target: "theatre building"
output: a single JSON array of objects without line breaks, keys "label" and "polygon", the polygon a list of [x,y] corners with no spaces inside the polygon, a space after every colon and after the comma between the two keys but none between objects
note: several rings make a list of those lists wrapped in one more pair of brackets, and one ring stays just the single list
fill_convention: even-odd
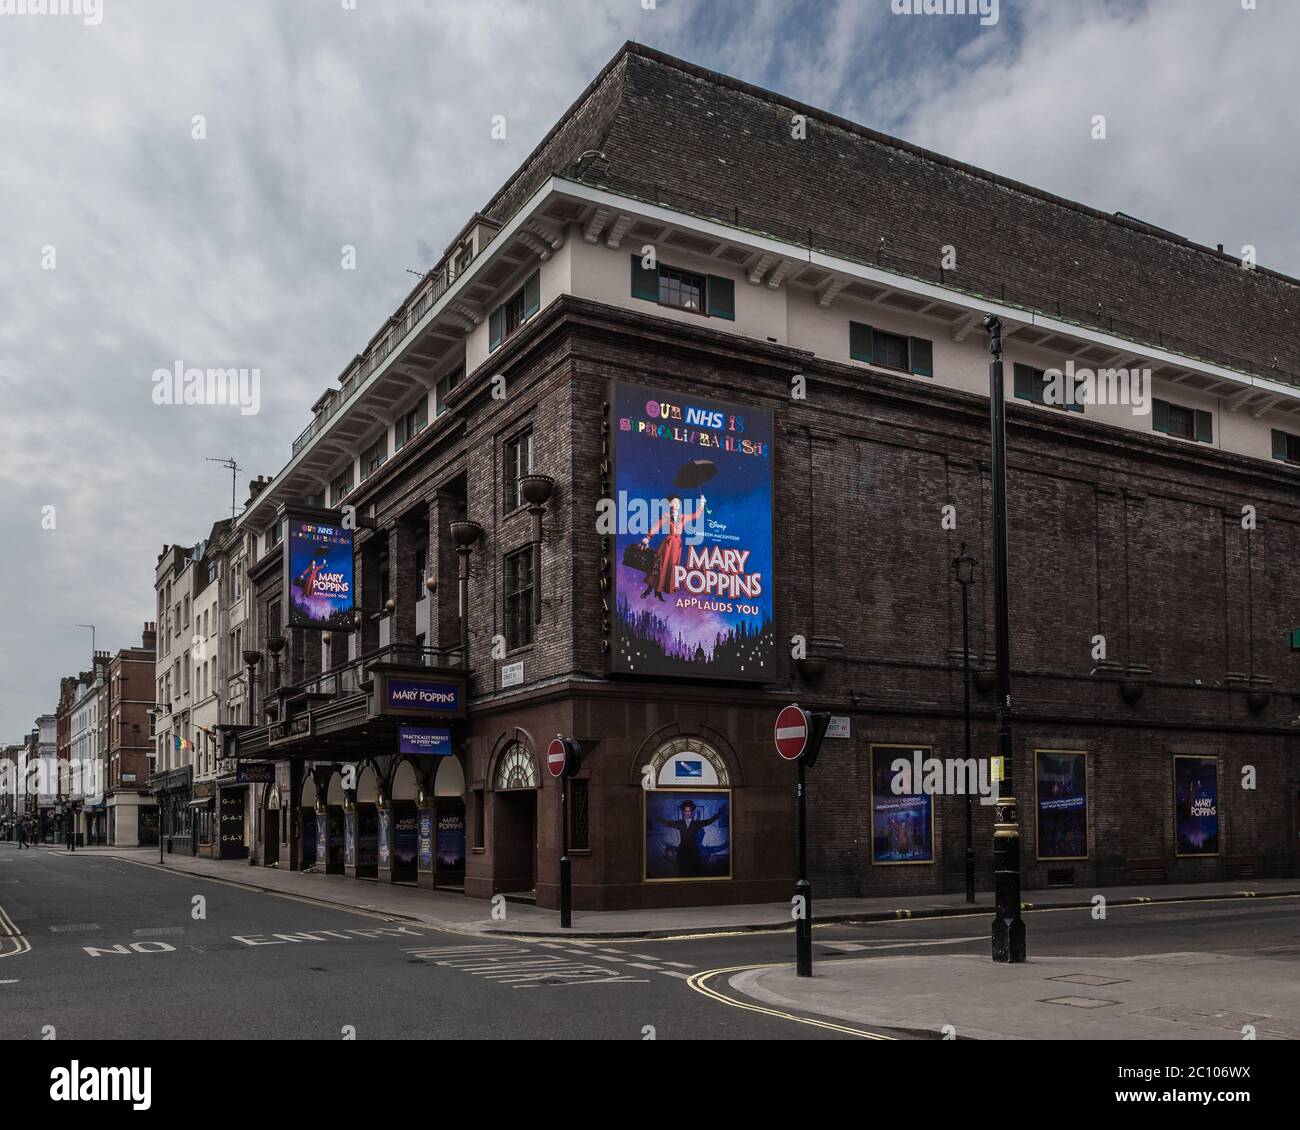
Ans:
[{"label": "theatre building", "polygon": [[[790,701],[836,718],[809,780],[810,862],[819,897],[961,890],[968,805],[945,766],[963,756],[963,657],[971,668],[975,756],[987,772],[993,732],[987,313],[1002,319],[1006,352],[1015,759],[1026,887],[1294,875],[1300,810],[1300,657],[1293,651],[1300,481],[1300,283],[1139,221],[1079,206],[633,44],[616,56],[317,401],[284,469],[257,488],[239,520],[250,598],[243,655],[252,699],[245,724],[222,727],[239,785],[218,803],[253,863],[346,876],[558,902],[562,788],[547,770],[547,743],[560,734],[582,747],[567,804],[575,907],[597,909],[788,899],[795,870],[795,769],[772,748],[776,711]],[[993,809],[973,797],[973,845],[981,886],[989,886]],[[963,656],[962,590],[969,601],[969,647]],[[960,583],[953,564],[964,548],[974,561]]]}]

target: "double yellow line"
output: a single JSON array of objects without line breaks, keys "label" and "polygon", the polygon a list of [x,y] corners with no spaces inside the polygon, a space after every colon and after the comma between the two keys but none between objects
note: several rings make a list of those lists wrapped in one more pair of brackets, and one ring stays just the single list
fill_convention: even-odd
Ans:
[{"label": "double yellow line", "polygon": [[713,1000],[733,1007],[836,1032],[842,1034],[875,1041],[894,1041],[895,1037],[803,1016],[736,999],[720,992],[706,983],[711,979],[745,971],[777,967],[780,962],[763,965],[743,965],[700,972],[690,977],[687,982],[690,988]]},{"label": "double yellow line", "polygon": [[11,943],[13,948],[5,949],[0,949],[0,958],[16,956],[30,951],[32,947],[7,914],[2,906],[0,908],[0,941]]}]

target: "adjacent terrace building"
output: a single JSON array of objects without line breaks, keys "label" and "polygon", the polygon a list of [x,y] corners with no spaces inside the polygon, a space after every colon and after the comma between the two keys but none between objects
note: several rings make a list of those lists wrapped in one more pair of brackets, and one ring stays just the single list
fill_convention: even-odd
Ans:
[{"label": "adjacent terrace building", "polygon": [[154,762],[156,623],[144,622],[140,645],[121,649],[110,660],[106,685],[107,700],[104,713],[106,760],[104,780],[108,842],[114,846],[145,846],[156,843],[157,810],[148,789]]},{"label": "adjacent terrace building", "polygon": [[[1300,806],[1300,660],[1291,652],[1300,477],[1300,283],[1126,216],[1105,214],[923,150],[813,108],[632,44],[621,50],[317,402],[281,473],[258,487],[238,522],[247,554],[249,713],[225,735],[249,796],[230,810],[256,863],[557,901],[561,792],[544,759],[557,733],[583,746],[567,807],[576,907],[611,908],[788,898],[794,872],[794,770],[771,747],[776,710],[792,700],[838,719],[810,779],[813,877],[822,896],[961,889],[967,798],[897,786],[895,763],[962,757],[962,658],[974,668],[976,755],[992,745],[987,313],[1002,319],[1007,347],[1015,741],[1027,886],[1294,874]],[[340,565],[284,561],[304,522],[321,538],[352,535],[356,616],[306,628],[290,617]],[[1128,370],[1150,377],[1062,403],[1055,370]],[[973,805],[980,883],[988,883],[992,809]],[[969,652],[965,655],[955,557],[971,553]],[[160,564],[160,585],[176,584],[184,556]]]}]

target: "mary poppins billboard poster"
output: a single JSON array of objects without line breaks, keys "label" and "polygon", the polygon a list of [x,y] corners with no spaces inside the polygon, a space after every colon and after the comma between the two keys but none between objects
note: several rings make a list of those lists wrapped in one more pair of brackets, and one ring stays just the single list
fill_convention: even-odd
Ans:
[{"label": "mary poppins billboard poster", "polygon": [[632,674],[667,675],[764,681],[774,678],[774,641],[772,418],[768,411],[618,383],[611,394],[615,498],[605,500],[604,529],[615,537],[611,671]]},{"label": "mary poppins billboard poster", "polygon": [[290,515],[287,520],[285,559],[286,563],[285,591],[289,594],[287,625],[291,627],[326,628],[341,626],[349,619],[353,608],[353,531],[340,525],[323,523]]}]

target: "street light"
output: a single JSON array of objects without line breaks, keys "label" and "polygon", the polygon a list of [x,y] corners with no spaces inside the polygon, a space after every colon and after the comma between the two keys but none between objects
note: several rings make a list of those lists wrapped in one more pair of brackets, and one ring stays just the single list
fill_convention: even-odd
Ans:
[{"label": "street light", "polygon": [[[969,588],[973,581],[977,560],[967,552],[965,541],[960,544],[960,553],[952,562],[955,579],[961,589],[962,617],[962,654],[964,709],[964,759],[967,766],[971,765],[971,716],[969,650]],[[975,903],[975,873],[973,843],[973,795],[968,787],[966,793],[966,815],[965,882],[967,903]]]},{"label": "street light", "polygon": [[994,555],[994,586],[997,689],[996,708],[998,747],[1002,769],[996,788],[993,858],[996,911],[992,926],[992,958],[995,962],[1022,963],[1026,958],[1025,929],[1020,910],[1021,891],[1019,825],[1014,787],[1009,622],[1005,404],[1002,352],[1002,325],[1000,319],[990,313],[982,322],[989,334],[991,359],[989,377],[992,479],[992,531]]}]

